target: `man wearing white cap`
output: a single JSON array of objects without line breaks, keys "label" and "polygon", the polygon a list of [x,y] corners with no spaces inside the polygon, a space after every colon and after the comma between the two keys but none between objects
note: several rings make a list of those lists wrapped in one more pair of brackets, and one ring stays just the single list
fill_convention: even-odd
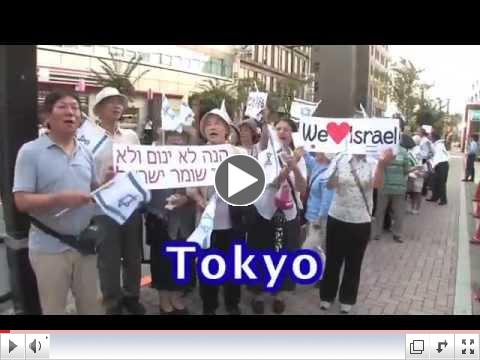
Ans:
[{"label": "man wearing white cap", "polygon": [[[219,197],[216,202],[216,206],[214,220],[214,227],[211,237],[211,248],[227,251],[232,241],[244,238],[244,234],[240,234],[236,231],[233,228],[229,205]],[[207,140],[207,144],[212,145],[216,145],[227,144],[231,130],[233,127],[228,113],[223,109],[213,109],[205,114],[200,121],[199,127],[201,135]],[[239,306],[241,295],[241,290],[240,285],[228,282],[223,284],[224,292],[224,301],[227,313],[231,315],[239,315],[241,312]],[[203,313],[207,315],[214,315],[218,306],[218,298],[219,286],[205,284],[200,281],[200,294],[203,304]],[[214,196],[215,191],[213,186],[208,187],[200,187],[187,189],[187,195],[196,202],[197,208],[197,222],[211,197]],[[242,149],[236,148],[239,153],[247,153]]]},{"label": "man wearing white cap", "polygon": [[[119,225],[111,218],[103,214],[97,216],[98,224],[103,227],[108,235],[99,249],[98,263],[100,282],[106,313],[111,315],[122,314],[123,308],[134,314],[145,314],[145,308],[139,301],[139,297],[141,277],[142,225],[141,215],[137,210],[124,225]],[[100,181],[113,177],[113,143],[140,144],[137,134],[133,131],[128,129],[122,129],[117,125],[128,105],[128,98],[113,87],[106,87],[97,94],[93,110],[100,121],[100,127],[110,139],[95,155],[96,168]],[[121,266],[123,271],[123,290],[121,287],[120,278]]]}]

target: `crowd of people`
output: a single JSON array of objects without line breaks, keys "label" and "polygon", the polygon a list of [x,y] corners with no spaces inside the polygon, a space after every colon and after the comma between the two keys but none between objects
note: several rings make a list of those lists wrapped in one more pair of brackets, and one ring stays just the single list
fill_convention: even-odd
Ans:
[{"label": "crowd of people", "polygon": [[[101,212],[92,201],[91,192],[114,177],[112,143],[141,144],[135,131],[120,128],[119,122],[127,106],[127,98],[113,88],[104,88],[97,96],[93,109],[97,119],[97,129],[107,135],[110,141],[94,155],[75,139],[77,130],[87,120],[82,115],[77,94],[61,91],[52,92],[45,99],[44,112],[48,129],[37,139],[23,145],[17,156],[13,191],[18,209],[29,214],[34,221],[29,234],[30,259],[37,279],[43,314],[61,314],[65,312],[68,292],[72,290],[78,314],[145,314],[146,310],[139,297],[140,293],[143,231],[150,247],[152,287],[158,291],[160,314],[189,314],[185,299],[187,293],[198,289],[203,307],[203,314],[214,315],[219,307],[219,286],[200,282],[192,265],[191,282],[181,285],[174,281],[174,262],[160,250],[164,241],[185,240],[194,231],[206,206],[215,193],[214,186],[176,189],[152,190],[152,199],[146,207],[138,210],[122,226]],[[257,158],[268,148],[273,128],[280,145],[276,155],[281,171],[253,205],[239,209],[217,198],[210,244],[212,249],[227,250],[233,241],[242,239],[250,249],[279,251],[305,248],[317,251],[325,263],[323,278],[319,283],[319,306],[327,312],[338,296],[341,313],[349,313],[356,303],[364,254],[370,239],[381,239],[384,228],[390,225],[394,242],[402,243],[403,220],[406,213],[418,215],[423,197],[431,190],[429,201],[447,204],[446,185],[448,173],[448,153],[439,135],[419,129],[413,137],[404,133],[397,153],[387,149],[377,158],[361,155],[310,153],[294,145],[292,134],[297,131],[297,123],[287,117],[265,111],[262,120],[246,118],[236,126],[224,109],[212,109],[201,116],[198,128],[186,127],[183,132],[161,131],[152,145],[212,145],[231,144],[236,154],[248,154]],[[248,295],[254,314],[264,314],[268,295],[264,288],[254,285],[243,287],[236,282],[223,283],[223,301],[227,314],[241,315],[240,299]],[[106,233],[95,254],[84,254],[54,234],[79,236],[92,221]],[[285,293],[295,291],[296,283],[287,275],[280,288],[272,295],[271,308],[274,313],[281,314],[287,307]],[[97,300],[97,280],[103,297],[103,310]],[[72,209],[60,217],[55,215],[64,208]],[[470,166],[468,176],[474,178]]]}]

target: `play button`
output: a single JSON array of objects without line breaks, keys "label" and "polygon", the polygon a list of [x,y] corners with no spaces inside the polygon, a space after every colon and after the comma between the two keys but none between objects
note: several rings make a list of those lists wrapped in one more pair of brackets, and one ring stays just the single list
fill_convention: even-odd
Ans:
[{"label": "play button", "polygon": [[11,353],[14,349],[18,347],[18,345],[17,345],[13,342],[10,340],[9,341],[9,353]]},{"label": "play button", "polygon": [[216,170],[215,179],[215,189],[218,195],[227,203],[234,206],[244,206],[252,204],[262,195],[265,188],[265,175],[263,169],[254,157],[246,155],[234,155],[225,159]]}]

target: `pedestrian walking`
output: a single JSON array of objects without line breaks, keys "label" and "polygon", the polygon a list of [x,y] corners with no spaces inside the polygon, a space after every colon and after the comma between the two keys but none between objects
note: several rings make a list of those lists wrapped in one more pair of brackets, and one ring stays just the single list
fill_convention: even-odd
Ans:
[{"label": "pedestrian walking", "polygon": [[[24,144],[19,151],[16,162],[13,191],[16,205],[19,210],[30,215],[32,224],[29,234],[29,256],[37,281],[43,315],[65,314],[68,294],[71,290],[75,300],[77,314],[99,314],[101,310],[97,301],[97,282],[98,276],[96,266],[97,257],[93,251],[86,253],[78,247],[77,237],[88,228],[94,213],[94,206],[90,193],[96,187],[95,166],[92,154],[74,138],[80,123],[80,102],[76,94],[63,91],[52,91],[45,99],[44,105],[49,131],[35,140]],[[71,209],[60,217],[54,215],[65,208]]]},{"label": "pedestrian walking", "polygon": [[[145,314],[146,310],[139,300],[141,276],[141,263],[143,246],[142,241],[143,220],[139,210],[136,210],[124,224],[120,225],[100,211],[97,213],[96,220],[108,236],[100,247],[98,257],[98,265],[103,301],[107,314],[112,315],[122,314],[124,309],[133,314]],[[93,111],[100,121],[99,129],[103,131],[108,137],[107,143],[95,153],[95,160],[98,177],[102,179],[113,174],[113,143],[140,145],[138,135],[133,130],[119,128],[119,122],[128,105],[128,98],[113,87],[105,87],[96,96]],[[122,275],[123,282],[119,281]]]},{"label": "pedestrian walking", "polygon": [[321,309],[328,310],[337,296],[339,284],[340,270],[344,264],[344,269],[339,293],[340,309],[342,313],[349,313],[356,302],[364,253],[370,237],[372,217],[371,212],[373,199],[373,188],[379,188],[383,186],[385,169],[395,157],[391,150],[386,150],[377,163],[368,159],[363,155],[340,155],[336,160],[335,170],[328,181],[328,187],[336,190],[329,212],[327,222],[326,253],[326,266],[320,289]]}]

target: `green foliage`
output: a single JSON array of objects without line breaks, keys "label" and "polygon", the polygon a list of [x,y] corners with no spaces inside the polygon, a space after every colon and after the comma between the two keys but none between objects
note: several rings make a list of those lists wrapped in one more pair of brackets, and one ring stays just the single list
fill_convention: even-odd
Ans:
[{"label": "green foliage", "polygon": [[133,55],[126,64],[121,60],[117,58],[110,52],[111,64],[100,58],[96,58],[101,64],[102,72],[96,71],[92,69],[90,70],[94,73],[97,83],[103,87],[113,87],[118,89],[120,93],[125,94],[130,100],[135,94],[135,89],[134,84],[150,70],[145,70],[132,80],[130,80],[131,76],[142,60],[140,55]]}]

